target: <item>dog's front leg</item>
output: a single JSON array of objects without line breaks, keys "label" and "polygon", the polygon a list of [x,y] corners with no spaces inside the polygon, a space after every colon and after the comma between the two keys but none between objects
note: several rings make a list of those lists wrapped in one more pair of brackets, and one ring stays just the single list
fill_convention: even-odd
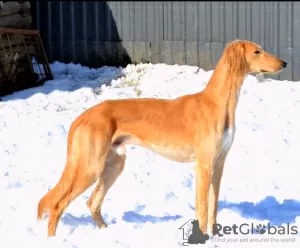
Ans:
[{"label": "dog's front leg", "polygon": [[208,204],[209,188],[211,183],[212,173],[214,161],[214,152],[204,152],[204,150],[197,152],[196,171],[196,217],[199,222],[199,226],[202,232],[205,234],[207,233],[208,211]]},{"label": "dog's front leg", "polygon": [[221,152],[216,161],[213,170],[213,174],[209,192],[209,200],[208,221],[208,231],[210,235],[215,235],[214,228],[213,228],[216,223],[217,214],[218,210],[218,201],[220,188],[221,180],[223,174],[223,170],[225,161],[227,154],[226,152]]}]

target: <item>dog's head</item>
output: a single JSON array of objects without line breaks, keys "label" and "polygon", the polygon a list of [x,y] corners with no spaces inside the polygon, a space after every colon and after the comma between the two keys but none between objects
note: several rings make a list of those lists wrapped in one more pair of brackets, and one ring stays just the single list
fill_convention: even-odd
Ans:
[{"label": "dog's head", "polygon": [[237,40],[229,43],[224,51],[224,53],[226,60],[229,64],[231,70],[241,71],[244,73],[275,73],[279,72],[284,69],[287,65],[287,63],[279,58],[263,50],[260,45],[257,44],[250,41],[242,40]]}]

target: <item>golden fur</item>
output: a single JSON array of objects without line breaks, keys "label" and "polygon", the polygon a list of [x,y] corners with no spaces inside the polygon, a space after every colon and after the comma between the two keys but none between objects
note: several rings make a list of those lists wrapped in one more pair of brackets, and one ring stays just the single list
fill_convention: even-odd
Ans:
[{"label": "golden fur", "polygon": [[123,170],[126,157],[125,144],[132,144],[140,145],[160,154],[171,160],[183,162],[190,162],[195,161],[196,181],[196,209],[195,214],[203,233],[212,232],[213,225],[216,221],[220,185],[225,160],[234,139],[235,129],[235,112],[241,87],[245,76],[250,72],[275,73],[280,71],[287,65],[284,61],[262,50],[260,46],[249,41],[233,41],[225,49],[206,88],[201,92],[176,98],[172,100],[147,98],[141,99],[107,100],[87,110],[74,120],[69,130],[66,165],[59,182],[40,201],[38,205],[38,219],[42,218],[44,212],[50,211],[48,226],[48,236],[54,236],[56,231],[59,220],[64,211],[73,200],[98,180],[98,184],[87,202],[93,219],[99,228],[106,227],[101,212],[101,206],[106,194]]}]

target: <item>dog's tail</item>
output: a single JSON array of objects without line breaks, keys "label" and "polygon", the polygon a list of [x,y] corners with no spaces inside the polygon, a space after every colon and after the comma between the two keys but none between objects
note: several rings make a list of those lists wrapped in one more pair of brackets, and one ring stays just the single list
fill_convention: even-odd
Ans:
[{"label": "dog's tail", "polygon": [[65,170],[62,176],[62,177],[55,187],[53,188],[44,195],[40,200],[38,204],[38,214],[37,218],[38,220],[42,219],[43,215],[47,213],[51,208],[56,206],[63,198],[67,196],[67,195],[70,191],[72,187],[72,181],[64,179],[65,174]]},{"label": "dog's tail", "polygon": [[[76,180],[74,172],[78,166],[78,153],[77,147],[72,146],[73,140],[75,138],[77,138],[78,134],[76,127],[69,133],[68,142],[68,151],[66,165],[62,175],[58,183],[49,191],[41,198],[38,204],[38,211],[37,218],[38,220],[42,219],[43,215],[47,213],[50,209],[56,207],[63,198],[68,197],[68,195],[72,190],[73,185]],[[78,127],[77,130],[78,132]]]}]

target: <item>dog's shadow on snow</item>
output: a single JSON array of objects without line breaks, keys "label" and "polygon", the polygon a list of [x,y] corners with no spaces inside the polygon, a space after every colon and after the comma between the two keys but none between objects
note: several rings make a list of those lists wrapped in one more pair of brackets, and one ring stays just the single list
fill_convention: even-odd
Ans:
[{"label": "dog's shadow on snow", "polygon": [[[145,208],[145,207],[146,206],[142,205],[137,207],[138,208],[133,211],[128,211],[124,212],[122,219],[123,221],[131,223],[152,223],[152,224],[164,222],[173,221],[182,218],[182,216],[180,215],[172,215],[164,216],[160,217],[151,215],[143,215],[139,213],[137,212],[139,212]],[[93,227],[97,227],[95,223],[90,215],[86,216],[77,217],[72,215],[73,214],[65,213],[61,219],[62,223],[66,225],[72,226],[75,228],[82,225],[87,226],[92,225]],[[107,214],[103,214],[103,218],[107,226],[117,223],[116,219],[110,219]]]},{"label": "dog's shadow on snow", "polygon": [[[281,203],[277,201],[275,197],[269,196],[256,204],[250,202],[232,203],[225,201],[219,201],[219,211],[222,211],[224,209],[229,209],[240,214],[243,218],[249,218],[263,221],[266,220],[273,226],[279,226],[286,223],[294,223],[297,216],[300,216],[300,201],[292,200],[285,200]],[[124,212],[122,219],[123,221],[131,223],[151,223],[153,224],[158,223],[178,220],[184,218],[180,215],[176,215],[164,216],[160,217],[151,215],[143,215],[139,213],[146,206],[140,206],[134,211],[130,211]],[[62,218],[63,223],[74,227],[84,225],[91,225],[97,227],[93,221],[91,216],[76,217],[66,212]],[[107,214],[103,216],[103,217],[108,226],[118,222],[114,219],[109,219]],[[195,208],[191,206],[192,210]]]},{"label": "dog's shadow on snow", "polygon": [[277,201],[275,197],[267,196],[266,198],[256,204],[250,202],[232,203],[224,201],[219,201],[219,211],[225,209],[229,209],[236,212],[240,213],[242,217],[255,219],[263,221],[263,220],[267,220],[271,225],[275,226],[279,226],[283,224],[291,223],[295,222],[296,217],[300,215],[300,201],[292,200],[285,200],[281,203]]},{"label": "dog's shadow on snow", "polygon": [[153,224],[158,223],[172,221],[182,218],[182,216],[180,215],[175,215],[159,217],[150,215],[142,215],[137,213],[133,211],[129,211],[124,213],[123,218],[124,221],[132,223],[144,223],[148,222]]},{"label": "dog's shadow on snow", "polygon": [[[277,201],[275,197],[267,196],[266,198],[256,204],[250,202],[232,203],[225,201],[219,201],[219,212],[225,209],[229,209],[236,212],[240,213],[241,216],[245,218],[257,219],[262,221],[267,220],[271,225],[275,226],[279,226],[283,224],[291,223],[295,222],[296,217],[300,215],[300,201],[292,200],[285,200],[281,203]],[[183,217],[180,215],[167,216],[161,217],[157,217],[149,215],[142,215],[136,212],[140,211],[130,211],[124,213],[123,218],[126,222],[142,223],[149,222],[154,223],[163,222],[180,219]]]},{"label": "dog's shadow on snow", "polygon": [[93,221],[91,216],[85,216],[77,217],[71,214],[67,213],[66,214],[65,213],[61,219],[61,220],[63,224],[73,226],[77,226],[81,225],[85,226],[89,225],[96,226],[96,225]]},{"label": "dog's shadow on snow", "polygon": [[[64,225],[67,225],[72,227],[72,232],[79,226],[88,226],[97,227],[95,223],[90,215],[86,215],[78,217],[73,215],[69,213],[65,213],[62,217],[61,220]],[[116,222],[116,220],[114,219],[108,220],[108,215],[104,215],[103,218],[107,225],[115,224]]]},{"label": "dog's shadow on snow", "polygon": [[[122,220],[131,223],[144,223],[148,222],[153,224],[157,223],[166,222],[179,219],[183,217],[179,215],[158,217],[151,215],[143,215],[136,213],[133,211],[127,211],[129,212],[124,212],[124,214]],[[66,225],[74,226],[74,227],[83,225],[84,226],[92,225],[93,227],[97,227],[91,216],[84,216],[78,217],[71,215],[73,214],[66,213],[61,219],[62,223]],[[117,223],[115,219],[109,220],[108,219],[107,215],[102,217],[108,226],[112,224],[116,224]]]}]

